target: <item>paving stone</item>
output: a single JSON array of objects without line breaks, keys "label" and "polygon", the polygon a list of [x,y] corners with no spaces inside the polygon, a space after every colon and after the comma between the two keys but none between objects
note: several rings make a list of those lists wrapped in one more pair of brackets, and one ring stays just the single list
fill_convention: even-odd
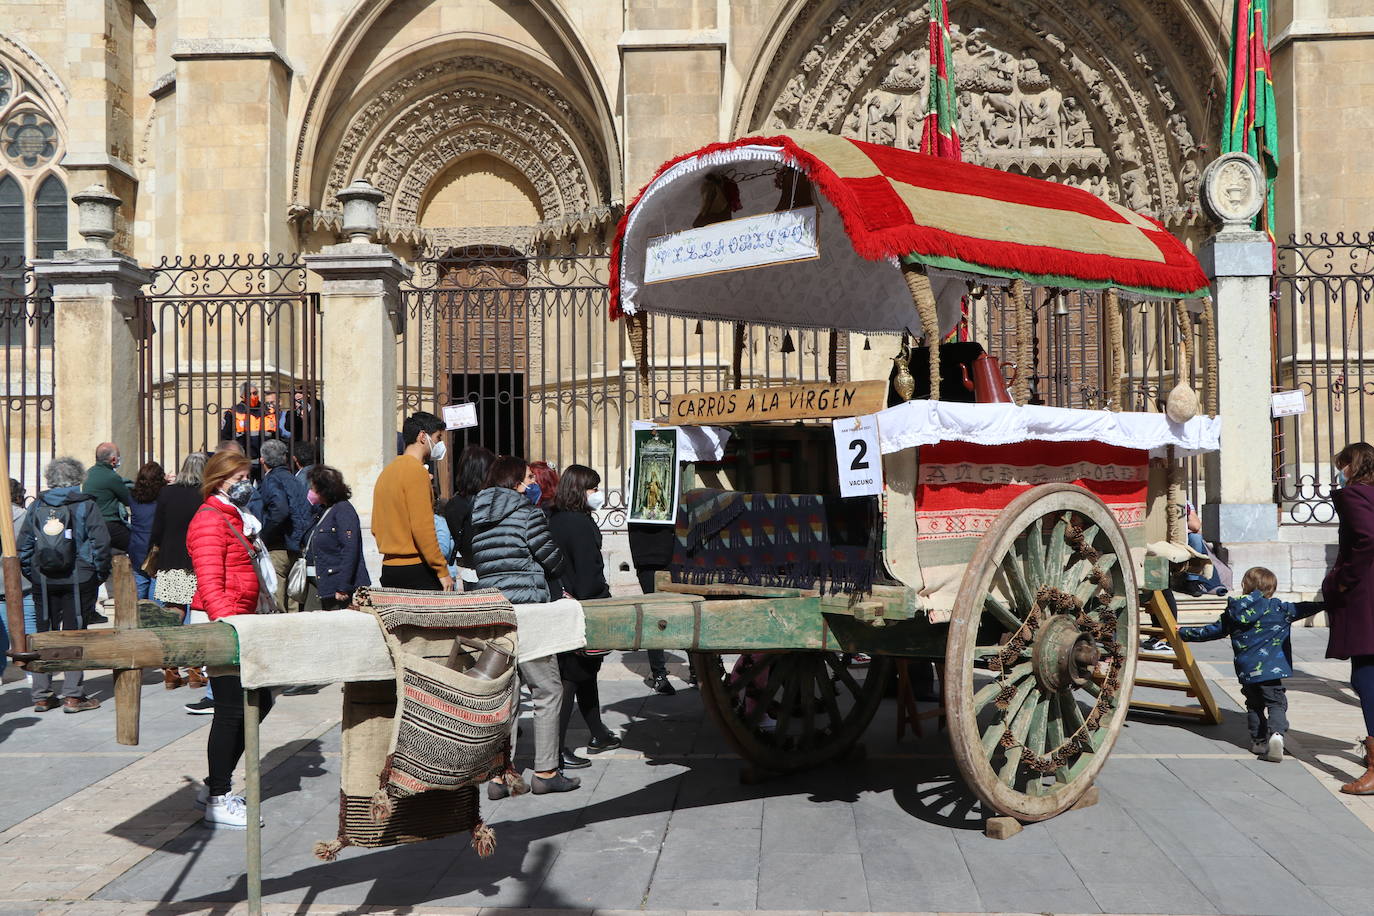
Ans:
[{"label": "paving stone", "polygon": [[1257,916],[1327,916],[1336,912],[1281,865],[1269,857],[1185,856],[1174,859],[1179,868],[1219,911]]},{"label": "paving stone", "polygon": [[758,892],[758,878],[754,877],[745,879],[660,877],[656,872],[650,887],[647,903],[648,907],[663,907],[690,901],[692,907],[717,913],[732,910],[751,913],[757,908]]},{"label": "paving stone", "polygon": [[861,855],[838,852],[827,855],[784,853],[765,849],[760,860],[758,907],[764,909],[806,908],[828,910],[868,910],[869,901]]},{"label": "paving stone", "polygon": [[972,852],[965,846],[965,862],[977,888],[984,907],[991,912],[1014,910],[1037,912],[1074,913],[1097,911],[1097,905],[1067,859],[1057,851],[1051,855],[1027,853],[1015,848],[1023,833],[1012,840],[999,842],[1003,849]]},{"label": "paving stone", "polygon": [[564,852],[559,854],[533,898],[532,905],[552,908],[585,907],[591,906],[608,908],[631,909],[639,907],[648,894],[657,854],[620,851],[611,859],[597,852]]}]

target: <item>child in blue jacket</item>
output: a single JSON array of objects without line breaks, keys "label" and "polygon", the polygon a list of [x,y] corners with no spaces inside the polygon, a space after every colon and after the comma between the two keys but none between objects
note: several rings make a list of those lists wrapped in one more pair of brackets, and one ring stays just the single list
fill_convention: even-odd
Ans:
[{"label": "child in blue jacket", "polygon": [[1186,641],[1210,641],[1229,634],[1235,658],[1234,664],[1246,703],[1248,724],[1252,740],[1252,752],[1269,761],[1282,761],[1284,736],[1288,729],[1286,689],[1282,679],[1292,676],[1291,626],[1294,621],[1311,615],[1321,608],[1315,604],[1300,612],[1292,603],[1280,601],[1272,597],[1278,585],[1274,572],[1262,567],[1254,567],[1246,571],[1241,583],[1242,596],[1231,598],[1224,613],[1211,625],[1179,628],[1180,637]]}]

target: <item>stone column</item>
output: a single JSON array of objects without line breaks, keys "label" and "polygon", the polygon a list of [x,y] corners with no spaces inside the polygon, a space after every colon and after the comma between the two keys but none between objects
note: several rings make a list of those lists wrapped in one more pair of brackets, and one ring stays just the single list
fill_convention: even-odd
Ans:
[{"label": "stone column", "polygon": [[1250,219],[1261,203],[1262,180],[1252,158],[1230,153],[1209,166],[1204,182],[1204,202],[1213,216],[1224,222],[1222,229],[1200,247],[1200,260],[1212,283],[1218,331],[1219,413],[1222,420],[1221,451],[1207,456],[1205,465],[1207,501],[1203,508],[1204,538],[1224,544],[1233,554],[1245,544],[1271,544],[1278,538],[1277,511],[1273,498],[1270,402],[1273,343],[1270,325],[1270,285],[1273,266],[1273,248],[1266,234],[1250,230]]},{"label": "stone column", "polygon": [[327,247],[321,253],[304,256],[305,263],[321,278],[322,336],[321,346],[322,398],[325,404],[324,461],[340,470],[353,492],[352,502],[362,519],[365,549],[371,557],[375,546],[369,533],[375,480],[386,464],[395,457],[398,425],[396,338],[404,312],[399,284],[410,277],[412,270],[384,246],[370,243],[381,193],[359,181],[338,195],[345,206],[345,230],[352,241]]},{"label": "stone column", "polygon": [[56,252],[54,259],[34,261],[36,280],[51,287],[54,316],[54,418],[57,455],[71,455],[89,465],[96,445],[104,441],[115,441],[127,455],[135,455],[139,447],[138,323],[134,303],[141,287],[151,280],[150,274],[125,254],[111,250],[109,241],[115,234],[115,215],[122,201],[98,185],[72,196],[79,209],[79,231],[85,241],[84,247]]}]

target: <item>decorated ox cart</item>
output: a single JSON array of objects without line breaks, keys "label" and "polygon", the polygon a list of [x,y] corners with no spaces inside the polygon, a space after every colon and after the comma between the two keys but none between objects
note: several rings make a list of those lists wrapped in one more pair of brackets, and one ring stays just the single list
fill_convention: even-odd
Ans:
[{"label": "decorated ox cart", "polygon": [[[656,593],[583,602],[587,646],[606,649],[673,649],[691,652],[706,706],[734,746],[758,771],[787,772],[830,761],[852,749],[878,708],[893,665],[916,659],[938,663],[954,758],[969,787],[991,812],[1032,822],[1075,805],[1105,764],[1125,716],[1135,672],[1146,505],[1157,500],[1149,462],[1217,449],[1219,424],[1186,384],[1169,393],[1169,414],[1124,412],[1121,300],[1201,300],[1203,327],[1211,328],[1206,280],[1195,258],[1155,221],[1075,188],[829,135],[787,133],[710,146],[666,164],[626,211],[615,241],[611,280],[612,316],[624,321],[642,381],[650,381],[654,313],[734,322],[733,388],[676,397],[647,427],[678,438],[670,479],[654,478],[652,501],[674,493],[676,554]],[[136,742],[137,669],[189,664],[248,665],[233,627],[213,625],[40,634],[20,656],[31,669],[115,668],[123,739]],[[1032,287],[1100,291],[1106,410],[1066,409],[1028,403]],[[830,331],[832,378],[825,384],[749,390],[740,368],[750,323]],[[944,343],[962,320],[961,301],[975,286],[1005,286],[1023,372],[1007,392],[976,342]],[[843,380],[838,352],[850,333],[892,341],[898,367],[889,381]],[[249,903],[259,902],[256,702],[249,691]],[[982,402],[958,401],[968,369]],[[847,666],[846,654],[872,654],[868,668]],[[1216,389],[1211,372],[1203,387],[1209,405]]]}]

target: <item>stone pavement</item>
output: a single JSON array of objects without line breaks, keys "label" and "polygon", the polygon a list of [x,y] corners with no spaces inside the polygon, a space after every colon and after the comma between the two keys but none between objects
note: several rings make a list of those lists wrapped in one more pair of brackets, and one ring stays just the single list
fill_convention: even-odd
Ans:
[{"label": "stone pavement", "polygon": [[[1358,768],[1352,739],[1364,730],[1341,663],[1322,660],[1326,631],[1294,631],[1299,673],[1290,684],[1293,759],[1274,765],[1251,757],[1225,642],[1198,647],[1227,716],[1222,726],[1207,728],[1133,715],[1099,783],[1102,801],[999,842],[981,835],[982,813],[958,781],[943,735],[897,741],[890,701],[866,734],[867,759],[759,785],[740,785],[740,763],[704,718],[695,690],[667,698],[646,694],[642,654],[608,662],[602,683],[608,722],[624,731],[625,748],[596,758],[578,792],[483,803],[499,839],[495,856],[480,861],[461,837],[385,851],[346,849],[335,864],[314,860],[311,847],[337,830],[338,690],[280,699],[265,725],[265,892],[271,913],[493,913],[506,908],[687,913],[693,911],[1323,914],[1369,912],[1374,883],[1374,802],[1337,796],[1333,789]],[[31,713],[21,684],[0,691],[0,812],[0,913],[105,916],[154,912],[242,912],[243,834],[208,831],[195,821],[191,781],[202,776],[206,719],[183,714],[187,690],[167,692],[150,676],[144,695],[143,747],[114,745],[112,709],[74,716]],[[108,697],[108,678],[94,679],[97,694]]]}]

